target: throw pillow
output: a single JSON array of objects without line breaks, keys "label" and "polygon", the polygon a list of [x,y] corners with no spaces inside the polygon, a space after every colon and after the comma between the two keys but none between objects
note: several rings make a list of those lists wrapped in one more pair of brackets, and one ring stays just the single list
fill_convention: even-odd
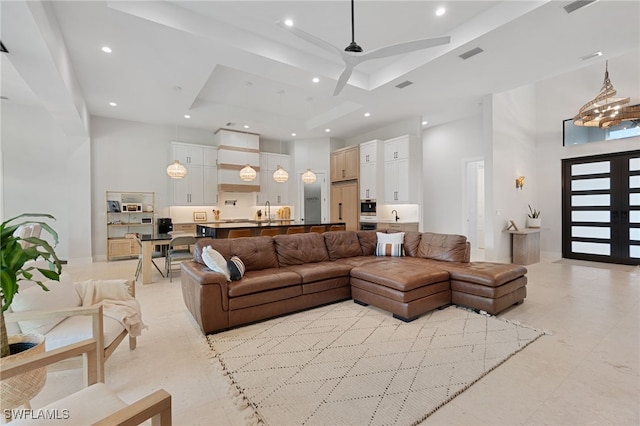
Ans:
[{"label": "throw pillow", "polygon": [[377,241],[375,253],[376,256],[393,256],[397,257],[404,256],[404,232],[390,233],[389,234],[385,233],[377,232]]},{"label": "throw pillow", "polygon": [[377,242],[380,243],[404,243],[404,232],[387,233],[377,232]]},{"label": "throw pillow", "polygon": [[404,245],[401,243],[377,243],[375,255],[378,256],[388,256],[399,257],[404,256]]},{"label": "throw pillow", "polygon": [[206,266],[213,271],[216,272],[222,273],[228,281],[231,281],[229,268],[228,268],[226,259],[221,254],[210,246],[208,246],[203,249],[202,254],[202,258]]},{"label": "throw pillow", "polygon": [[244,276],[245,270],[245,266],[242,260],[238,256],[233,256],[227,263],[228,268],[230,273],[231,280],[235,281],[240,280]]}]

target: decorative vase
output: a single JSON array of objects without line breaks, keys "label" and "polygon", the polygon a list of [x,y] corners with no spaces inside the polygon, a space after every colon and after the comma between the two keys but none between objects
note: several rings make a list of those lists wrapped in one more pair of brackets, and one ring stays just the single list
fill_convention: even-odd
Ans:
[{"label": "decorative vase", "polygon": [[541,226],[541,219],[539,218],[529,218],[528,216],[527,221],[527,227],[530,228],[540,228]]},{"label": "decorative vase", "polygon": [[[42,367],[0,381],[0,397],[4,409],[13,409],[29,403],[42,389],[46,381],[47,367]],[[45,349],[45,336],[38,334],[21,334],[8,337],[9,343],[11,350],[11,355],[6,357],[0,358],[0,366],[10,362],[21,360],[40,353],[44,353]],[[25,346],[32,346],[25,350],[19,351],[19,347]]]}]

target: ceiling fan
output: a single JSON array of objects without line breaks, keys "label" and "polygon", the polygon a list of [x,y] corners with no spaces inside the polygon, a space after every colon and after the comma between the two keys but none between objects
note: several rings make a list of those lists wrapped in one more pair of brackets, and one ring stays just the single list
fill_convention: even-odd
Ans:
[{"label": "ceiling fan", "polygon": [[383,47],[379,48],[367,53],[362,53],[363,49],[355,41],[354,14],[354,0],[351,0],[351,25],[352,41],[343,51],[327,42],[301,30],[294,27],[292,21],[278,21],[277,24],[306,41],[332,53],[338,53],[341,57],[345,64],[345,68],[339,77],[333,95],[335,96],[339,94],[345,86],[351,75],[355,66],[362,62],[372,59],[378,59],[402,54],[406,54],[414,51],[450,43],[450,36],[445,36],[416,40]]}]

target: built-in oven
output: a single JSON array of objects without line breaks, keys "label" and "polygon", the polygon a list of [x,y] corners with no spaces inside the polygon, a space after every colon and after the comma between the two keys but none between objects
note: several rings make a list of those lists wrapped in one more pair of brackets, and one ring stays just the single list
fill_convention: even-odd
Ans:
[{"label": "built-in oven", "polygon": [[376,216],[376,200],[374,199],[361,199],[360,206],[360,216]]},{"label": "built-in oven", "polygon": [[377,223],[375,222],[361,222],[360,225],[360,230],[376,230],[377,228]]}]

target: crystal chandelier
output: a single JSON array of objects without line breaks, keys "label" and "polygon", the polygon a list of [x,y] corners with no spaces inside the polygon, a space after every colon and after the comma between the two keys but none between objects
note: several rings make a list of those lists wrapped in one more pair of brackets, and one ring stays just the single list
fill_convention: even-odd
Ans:
[{"label": "crystal chandelier", "polygon": [[315,182],[317,178],[315,174],[315,173],[312,172],[310,168],[309,168],[303,173],[302,177],[302,181],[306,184],[310,184]]},{"label": "crystal chandelier", "polygon": [[573,120],[574,124],[578,126],[608,128],[628,120],[640,120],[640,106],[623,106],[630,102],[630,98],[616,98],[617,91],[614,88],[609,78],[607,61],[606,63],[604,81],[599,94],[592,100],[581,107],[578,113]]},{"label": "crystal chandelier", "polygon": [[177,160],[176,160],[171,164],[167,167],[166,171],[167,175],[173,179],[180,179],[184,178],[187,174],[187,169]]}]

